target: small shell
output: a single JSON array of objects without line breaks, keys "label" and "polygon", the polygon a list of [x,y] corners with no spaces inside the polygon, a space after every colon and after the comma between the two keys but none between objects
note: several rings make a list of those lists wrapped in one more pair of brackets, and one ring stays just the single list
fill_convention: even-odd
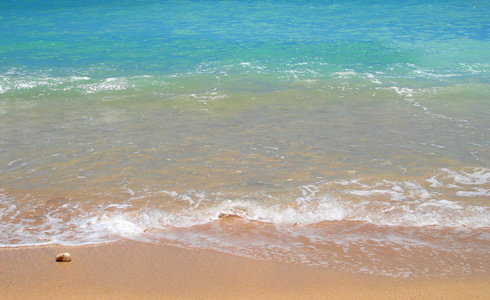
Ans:
[{"label": "small shell", "polygon": [[70,254],[68,253],[61,253],[57,255],[55,259],[56,259],[57,262],[70,262],[72,259]]}]

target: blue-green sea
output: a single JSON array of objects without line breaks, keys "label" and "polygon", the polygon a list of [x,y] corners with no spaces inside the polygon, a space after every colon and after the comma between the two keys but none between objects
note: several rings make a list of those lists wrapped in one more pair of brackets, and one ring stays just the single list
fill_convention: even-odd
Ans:
[{"label": "blue-green sea", "polygon": [[490,1],[433,0],[298,1],[164,0],[103,1],[5,0],[0,2],[0,247],[12,247],[54,244],[66,246],[105,243],[125,239],[185,247],[212,249],[237,255],[326,267],[334,270],[400,277],[444,277],[490,276]]}]

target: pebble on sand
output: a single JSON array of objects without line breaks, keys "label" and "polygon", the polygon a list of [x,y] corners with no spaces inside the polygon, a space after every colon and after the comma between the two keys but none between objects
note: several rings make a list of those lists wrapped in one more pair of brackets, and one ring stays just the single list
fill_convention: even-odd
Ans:
[{"label": "pebble on sand", "polygon": [[68,253],[61,253],[57,255],[55,259],[56,259],[57,262],[70,262],[72,259],[71,255]]}]

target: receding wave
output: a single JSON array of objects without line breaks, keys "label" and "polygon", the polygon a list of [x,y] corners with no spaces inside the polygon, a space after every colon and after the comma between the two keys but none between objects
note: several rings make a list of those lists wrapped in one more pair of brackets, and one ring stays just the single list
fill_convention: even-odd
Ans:
[{"label": "receding wave", "polygon": [[232,198],[223,193],[207,193],[203,191],[191,191],[183,193],[161,190],[157,193],[165,194],[176,202],[189,203],[181,208],[163,209],[149,205],[144,207],[134,205],[131,197],[123,202],[97,205],[88,209],[82,209],[78,203],[66,203],[58,207],[51,206],[40,200],[27,205],[22,205],[19,196],[10,195],[5,191],[1,194],[0,211],[2,215],[1,244],[7,246],[38,244],[79,244],[104,242],[124,238],[135,238],[147,231],[189,227],[206,224],[227,216],[233,216],[248,220],[284,226],[305,226],[333,221],[358,221],[380,226],[403,226],[418,227],[433,226],[441,228],[490,228],[490,208],[486,202],[465,201],[489,195],[490,170],[482,168],[458,171],[444,169],[424,182],[396,182],[385,180],[378,182],[371,182],[365,179],[357,179],[329,182],[323,182],[299,187],[296,196],[288,200],[263,193],[262,195],[267,201],[257,196],[244,195]]}]

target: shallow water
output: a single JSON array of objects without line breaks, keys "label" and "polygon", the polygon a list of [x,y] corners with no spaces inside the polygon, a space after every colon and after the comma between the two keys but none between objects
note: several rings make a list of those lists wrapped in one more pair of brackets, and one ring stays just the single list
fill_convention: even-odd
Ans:
[{"label": "shallow water", "polygon": [[125,238],[190,247],[202,247],[247,256],[323,266],[345,271],[400,276],[487,276],[490,259],[489,76],[488,5],[469,2],[437,1],[429,5],[421,1],[372,3],[364,2],[255,2],[158,1],[93,3],[24,1],[2,3],[0,17],[0,243],[3,247],[50,244],[75,245],[107,242]]}]

